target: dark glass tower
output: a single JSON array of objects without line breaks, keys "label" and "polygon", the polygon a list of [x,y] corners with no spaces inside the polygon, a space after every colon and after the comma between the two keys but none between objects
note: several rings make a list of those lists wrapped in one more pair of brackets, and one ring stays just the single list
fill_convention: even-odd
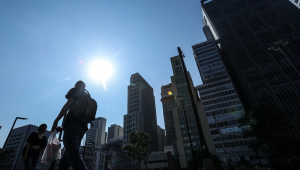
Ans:
[{"label": "dark glass tower", "polygon": [[[295,141],[300,139],[300,129],[299,125],[300,121],[300,56],[299,58],[300,50],[300,10],[288,0],[214,0],[212,1],[202,1],[202,8],[204,16],[204,21],[210,28],[213,33],[214,39],[219,40],[221,56],[223,62],[238,92],[243,105],[246,110],[254,106],[265,106],[283,108],[290,112],[292,124],[288,125],[285,131],[286,135],[293,137]],[[289,160],[279,160],[283,162]]]}]

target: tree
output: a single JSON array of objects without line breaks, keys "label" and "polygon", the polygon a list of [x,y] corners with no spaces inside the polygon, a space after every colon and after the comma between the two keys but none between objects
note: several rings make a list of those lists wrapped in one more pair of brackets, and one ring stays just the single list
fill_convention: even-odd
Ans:
[{"label": "tree", "polygon": [[16,151],[12,149],[7,150],[9,149],[3,150],[1,147],[0,150],[0,169],[3,170],[8,170],[12,168],[13,159],[11,158],[14,158]]},{"label": "tree", "polygon": [[148,155],[147,146],[151,143],[151,139],[150,134],[145,133],[142,131],[137,131],[130,134],[128,142],[122,146],[122,151],[126,152],[126,153],[129,158],[133,158],[138,161],[141,162],[143,159],[146,168],[147,170],[147,163]]},{"label": "tree", "polygon": [[271,164],[273,159],[277,159],[286,158],[287,160],[291,160],[290,154],[294,154],[299,155],[299,141],[293,138],[292,134],[286,134],[286,129],[291,129],[295,128],[290,124],[290,114],[282,109],[265,107],[264,105],[259,107],[255,107],[251,109],[247,112],[239,119],[240,127],[243,127],[243,136],[247,141],[247,145],[254,150],[259,158],[258,151],[261,150],[267,157]]}]

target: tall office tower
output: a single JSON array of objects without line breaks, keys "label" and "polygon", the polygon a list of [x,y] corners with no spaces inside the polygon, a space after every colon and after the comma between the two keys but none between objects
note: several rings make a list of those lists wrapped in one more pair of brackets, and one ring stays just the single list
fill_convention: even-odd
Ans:
[{"label": "tall office tower", "polygon": [[[179,56],[171,57],[171,62],[174,76],[171,76],[173,94],[177,99],[172,109],[174,121],[175,129],[177,140],[177,149],[181,158],[180,160],[181,168],[188,168],[187,162],[193,157],[191,150],[188,133],[186,125],[184,113],[188,119],[186,119],[190,134],[191,138],[192,146],[194,151],[200,150],[201,148],[198,128],[194,113],[198,114],[201,124],[202,132],[206,141],[209,152],[215,155],[215,150],[211,136],[209,128],[204,112],[202,103],[199,98],[196,90],[194,86],[191,77],[188,71],[188,78],[192,91],[192,96],[190,96],[187,84],[185,75],[183,72],[183,68]],[[196,105],[196,110],[193,109],[192,102],[192,98],[193,97]],[[180,100],[180,96],[184,98]],[[181,106],[181,101],[184,103]],[[183,106],[185,111],[183,112]]]},{"label": "tall office tower", "polygon": [[158,141],[159,146],[161,146],[161,149],[160,147],[159,151],[163,151],[165,146],[166,146],[166,133],[165,129],[162,129],[161,127],[157,125],[157,129]]},{"label": "tall office tower", "polygon": [[[131,74],[130,80],[130,84],[128,87],[128,102],[127,113],[124,117],[124,134],[123,132],[124,137],[123,139],[125,144],[127,142],[131,133],[137,131],[143,131],[150,134],[151,138],[151,143],[147,148],[149,152],[156,151],[158,150],[157,127],[157,122],[155,105],[155,101],[152,88],[147,82],[139,73]],[[126,165],[126,169],[131,169],[135,168],[134,164],[128,164]]]},{"label": "tall office tower", "polygon": [[[203,103],[204,109],[210,129],[216,150],[216,154],[223,163],[224,166],[228,166],[229,161],[231,165],[235,165],[238,160],[247,160],[253,164],[259,163],[258,156],[260,156],[262,163],[266,164],[267,162],[264,158],[263,154],[256,155],[254,151],[247,146],[242,135],[242,130],[239,126],[238,118],[245,112],[226,69],[220,57],[218,50],[218,46],[212,40],[204,42],[192,46],[195,59],[204,85],[197,86],[200,97]],[[207,25],[203,29],[207,31]]]},{"label": "tall office tower", "polygon": [[171,145],[177,148],[176,139],[176,134],[175,130],[173,114],[172,109],[173,108],[175,103],[173,94],[172,83],[170,83],[170,84],[162,86],[161,89],[161,100],[163,108],[164,119],[166,132],[166,144],[167,146],[171,146]]},{"label": "tall office tower", "polygon": [[[12,149],[16,151],[15,155],[12,159],[12,169],[23,169],[24,165],[24,164],[22,161],[22,153],[23,149],[27,144],[26,140],[28,139],[29,135],[33,132],[37,132],[38,126],[32,125],[26,125],[21,127],[13,129],[7,139],[7,142],[3,149],[5,150],[8,149]],[[44,134],[48,140],[49,134],[50,136],[50,131],[47,130],[45,134]]]},{"label": "tall office tower", "polygon": [[123,136],[123,128],[119,125],[114,124],[109,127],[108,128],[108,135],[107,142],[109,142],[109,140]]},{"label": "tall office tower", "polygon": [[157,126],[157,133],[158,137],[157,135],[158,143],[158,151],[163,151],[162,140],[160,132],[161,134],[161,128],[158,124]]},{"label": "tall office tower", "polygon": [[105,132],[105,142],[103,143],[107,143],[108,132]]},{"label": "tall office tower", "polygon": [[[256,106],[263,106],[283,108],[291,113],[291,124],[287,125],[284,135],[288,136],[296,141],[300,141],[300,117],[299,119],[300,111],[299,107],[300,105],[300,56],[300,21],[298,16],[300,16],[300,11],[297,7],[287,0],[213,0],[206,3],[202,0],[202,7],[204,19],[204,23],[208,25],[213,34],[214,38],[220,40],[221,52],[222,60],[240,97],[240,99],[246,111],[251,107]],[[283,163],[288,163],[289,159],[284,159],[272,162],[272,164]]]},{"label": "tall office tower", "polygon": [[[99,117],[92,121],[93,126],[87,131],[86,143],[86,147],[92,147],[100,146],[100,145],[105,143],[105,135],[106,123],[106,119],[102,117]],[[95,143],[95,146],[94,145],[93,143]]]},{"label": "tall office tower", "polygon": [[159,151],[163,151],[164,147],[165,145],[166,147],[166,143],[165,130],[160,127],[161,126],[157,125],[158,142],[159,149],[157,150]]},{"label": "tall office tower", "polygon": [[163,149],[165,145],[166,147],[167,145],[166,144],[166,140],[165,129],[160,129],[160,133],[162,142]]},{"label": "tall office tower", "polygon": [[294,4],[299,8],[300,8],[300,0],[289,0]]}]

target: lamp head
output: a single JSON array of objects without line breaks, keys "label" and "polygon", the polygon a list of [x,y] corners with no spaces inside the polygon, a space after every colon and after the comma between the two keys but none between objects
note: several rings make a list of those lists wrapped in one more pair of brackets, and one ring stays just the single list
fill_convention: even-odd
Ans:
[{"label": "lamp head", "polygon": [[273,46],[271,47],[269,47],[268,50],[274,50],[276,48]]},{"label": "lamp head", "polygon": [[27,120],[28,118],[17,117],[17,119]]}]

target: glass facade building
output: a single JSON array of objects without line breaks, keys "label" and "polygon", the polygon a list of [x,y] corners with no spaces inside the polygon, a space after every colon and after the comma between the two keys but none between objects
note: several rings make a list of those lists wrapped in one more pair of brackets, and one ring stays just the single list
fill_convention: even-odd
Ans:
[{"label": "glass facade building", "polygon": [[223,163],[224,166],[228,166],[229,162],[233,167],[239,160],[246,160],[253,164],[259,163],[259,158],[265,165],[267,162],[262,153],[256,154],[253,150],[248,148],[242,135],[242,130],[239,126],[238,118],[244,113],[244,109],[229,76],[218,51],[218,46],[212,41],[206,41],[192,46],[195,58],[203,83],[202,85],[197,86],[207,119],[214,144],[216,150],[216,154]]},{"label": "glass facade building", "polygon": [[[220,42],[219,46],[222,60],[240,97],[241,102],[246,110],[254,106],[262,106],[282,108],[291,113],[291,124],[287,125],[284,135],[291,137],[296,141],[300,141],[300,76],[299,72],[300,68],[300,18],[300,10],[288,0],[214,0],[210,1],[202,1],[202,6],[204,21],[213,33],[213,37]],[[283,163],[288,163],[289,159],[281,158],[272,162],[272,164]],[[291,155],[292,160],[298,156]]]}]

